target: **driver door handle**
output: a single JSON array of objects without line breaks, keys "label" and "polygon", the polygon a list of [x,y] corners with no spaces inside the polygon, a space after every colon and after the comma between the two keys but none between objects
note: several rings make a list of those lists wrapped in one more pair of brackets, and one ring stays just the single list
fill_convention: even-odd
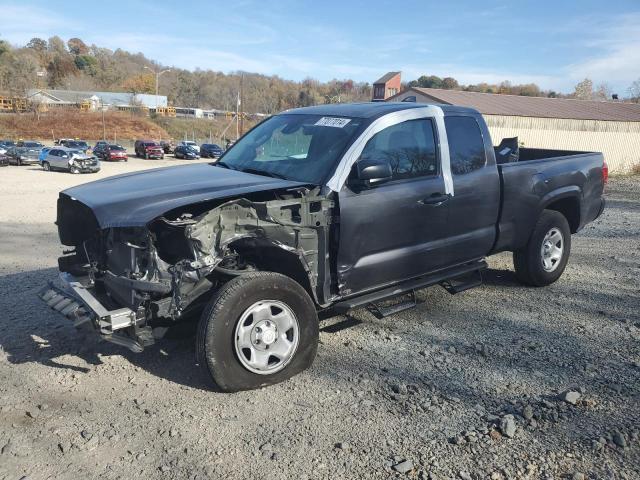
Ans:
[{"label": "driver door handle", "polygon": [[450,194],[435,193],[430,196],[418,202],[424,205],[429,205],[438,206],[445,203],[451,198]]}]

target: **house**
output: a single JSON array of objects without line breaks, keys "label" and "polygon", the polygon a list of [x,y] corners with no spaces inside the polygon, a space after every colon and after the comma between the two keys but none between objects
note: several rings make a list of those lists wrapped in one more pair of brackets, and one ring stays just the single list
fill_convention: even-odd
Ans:
[{"label": "house", "polygon": [[517,136],[526,147],[584,151],[599,151],[603,153],[612,173],[626,173],[640,163],[640,104],[606,101],[593,101],[480,93],[465,91],[412,87],[390,98],[386,101],[414,101],[422,103],[459,105],[474,108],[482,114],[489,128],[493,141],[496,145],[504,138]]},{"label": "house", "polygon": [[373,94],[372,101],[384,101],[390,97],[400,92],[401,88],[401,72],[389,72],[373,83]]},{"label": "house", "polygon": [[102,108],[114,109],[140,106],[148,108],[163,107],[167,107],[167,97],[162,95],[140,94],[134,94],[126,92],[98,92],[63,90],[43,90],[33,89],[28,91],[27,98],[30,102],[53,107],[58,106],[62,107],[67,106],[82,105],[89,110],[94,110]]}]

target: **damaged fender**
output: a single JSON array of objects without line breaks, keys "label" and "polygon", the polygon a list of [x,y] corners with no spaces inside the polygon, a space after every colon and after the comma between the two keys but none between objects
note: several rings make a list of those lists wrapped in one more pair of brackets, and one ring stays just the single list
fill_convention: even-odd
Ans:
[{"label": "damaged fender", "polygon": [[319,275],[324,272],[324,259],[319,259],[320,244],[326,241],[327,229],[332,220],[333,201],[321,196],[316,196],[313,192],[308,195],[298,198],[260,202],[253,202],[243,198],[227,202],[196,218],[195,222],[185,227],[185,235],[192,243],[197,263],[193,267],[212,271],[220,264],[234,242],[249,238],[258,240],[261,244],[280,248],[297,256],[308,277],[310,285],[316,301],[320,300],[317,291]]}]

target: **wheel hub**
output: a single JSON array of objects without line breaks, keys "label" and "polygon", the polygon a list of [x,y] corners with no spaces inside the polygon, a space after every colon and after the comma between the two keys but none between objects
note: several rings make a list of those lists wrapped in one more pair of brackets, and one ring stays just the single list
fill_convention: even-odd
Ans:
[{"label": "wheel hub", "polygon": [[273,323],[266,320],[258,322],[253,328],[251,335],[253,345],[257,348],[263,350],[268,349],[270,345],[277,341],[278,333],[277,326]]},{"label": "wheel hub", "polygon": [[272,374],[284,368],[293,357],[297,348],[300,334],[298,321],[292,309],[283,302],[276,300],[263,300],[252,305],[246,309],[239,319],[235,331],[235,348],[238,359],[244,368],[254,373],[263,375]]},{"label": "wheel hub", "polygon": [[564,249],[564,239],[560,230],[554,227],[546,234],[543,240],[540,251],[542,266],[545,271],[552,272],[556,270],[562,260]]}]

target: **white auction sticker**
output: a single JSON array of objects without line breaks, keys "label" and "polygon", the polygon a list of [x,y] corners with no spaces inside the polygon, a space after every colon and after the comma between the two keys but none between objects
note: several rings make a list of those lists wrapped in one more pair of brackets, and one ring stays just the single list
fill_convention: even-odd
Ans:
[{"label": "white auction sticker", "polygon": [[346,118],[332,117],[323,117],[314,124],[317,126],[324,126],[342,128],[346,126],[351,120]]}]

